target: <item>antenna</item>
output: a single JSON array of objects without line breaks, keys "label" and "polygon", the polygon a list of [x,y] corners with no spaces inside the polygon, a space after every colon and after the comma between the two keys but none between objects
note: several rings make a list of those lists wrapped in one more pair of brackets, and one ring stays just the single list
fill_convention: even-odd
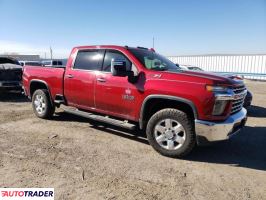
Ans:
[{"label": "antenna", "polygon": [[53,58],[53,51],[50,45],[50,51],[51,61]]}]

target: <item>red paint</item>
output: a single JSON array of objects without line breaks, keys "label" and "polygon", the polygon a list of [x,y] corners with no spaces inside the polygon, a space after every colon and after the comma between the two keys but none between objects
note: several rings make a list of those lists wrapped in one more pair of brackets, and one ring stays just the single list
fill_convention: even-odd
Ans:
[{"label": "red paint", "polygon": [[[32,67],[28,66],[24,67],[23,82],[26,94],[30,95],[30,84],[32,80],[40,80],[46,83],[49,88],[49,90],[53,100],[56,94],[64,95],[67,101],[67,105],[72,106],[90,111],[93,111],[134,121],[139,121],[140,115],[141,107],[145,98],[150,95],[169,95],[186,99],[194,103],[198,113],[198,119],[205,120],[223,120],[228,117],[231,105],[229,104],[224,116],[213,117],[211,114],[214,102],[214,98],[213,94],[205,89],[206,85],[233,85],[238,83],[233,80],[213,74],[198,72],[191,72],[185,71],[178,73],[174,73],[163,71],[154,71],[147,69],[128,51],[126,47],[116,46],[82,46],[73,48],[67,63],[65,70],[60,68],[38,67]],[[136,84],[129,83],[126,77],[116,77],[109,73],[98,71],[73,70],[71,67],[77,51],[81,49],[96,49],[111,49],[120,51],[130,59],[133,64],[137,67],[139,74],[139,78]],[[125,100],[126,96],[129,92],[131,96],[134,96],[134,100]],[[103,77],[107,82],[100,82],[96,80]],[[73,78],[68,78],[67,75],[73,75]]]}]

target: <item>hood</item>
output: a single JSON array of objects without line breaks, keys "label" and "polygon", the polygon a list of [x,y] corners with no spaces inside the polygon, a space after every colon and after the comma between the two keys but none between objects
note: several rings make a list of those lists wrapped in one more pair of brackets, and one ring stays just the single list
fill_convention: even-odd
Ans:
[{"label": "hood", "polygon": [[[236,80],[229,77],[222,76],[217,74],[203,71],[182,70],[172,70],[170,71],[164,71],[167,79],[179,79],[177,80],[183,79],[185,82],[185,80],[189,80],[191,82],[203,83],[210,84],[219,85],[217,84],[226,85],[236,85],[243,84],[243,81],[241,80]],[[175,76],[178,75],[178,77]]]},{"label": "hood", "polygon": [[0,64],[0,70],[22,70],[22,66],[14,64],[7,63],[5,64]]}]

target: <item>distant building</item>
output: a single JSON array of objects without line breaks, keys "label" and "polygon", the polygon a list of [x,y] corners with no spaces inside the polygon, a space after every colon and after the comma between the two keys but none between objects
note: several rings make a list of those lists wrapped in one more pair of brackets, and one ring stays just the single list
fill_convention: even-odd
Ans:
[{"label": "distant building", "polygon": [[40,55],[29,55],[13,54],[7,54],[3,55],[4,54],[0,55],[0,57],[11,57],[16,59],[20,61],[39,61],[41,60]]}]

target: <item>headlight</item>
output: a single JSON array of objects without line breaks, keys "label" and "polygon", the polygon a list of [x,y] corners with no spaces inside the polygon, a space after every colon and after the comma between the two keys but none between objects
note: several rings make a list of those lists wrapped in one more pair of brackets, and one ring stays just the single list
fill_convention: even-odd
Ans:
[{"label": "headlight", "polygon": [[215,98],[215,102],[213,108],[212,115],[217,116],[219,116],[223,114],[227,105],[227,103],[231,100],[232,100],[233,95],[232,91],[229,87],[223,86],[206,85],[206,90],[214,93]]},{"label": "headlight", "polygon": [[219,86],[207,85],[206,88],[207,91],[214,92],[227,92],[229,88],[225,86]]}]

